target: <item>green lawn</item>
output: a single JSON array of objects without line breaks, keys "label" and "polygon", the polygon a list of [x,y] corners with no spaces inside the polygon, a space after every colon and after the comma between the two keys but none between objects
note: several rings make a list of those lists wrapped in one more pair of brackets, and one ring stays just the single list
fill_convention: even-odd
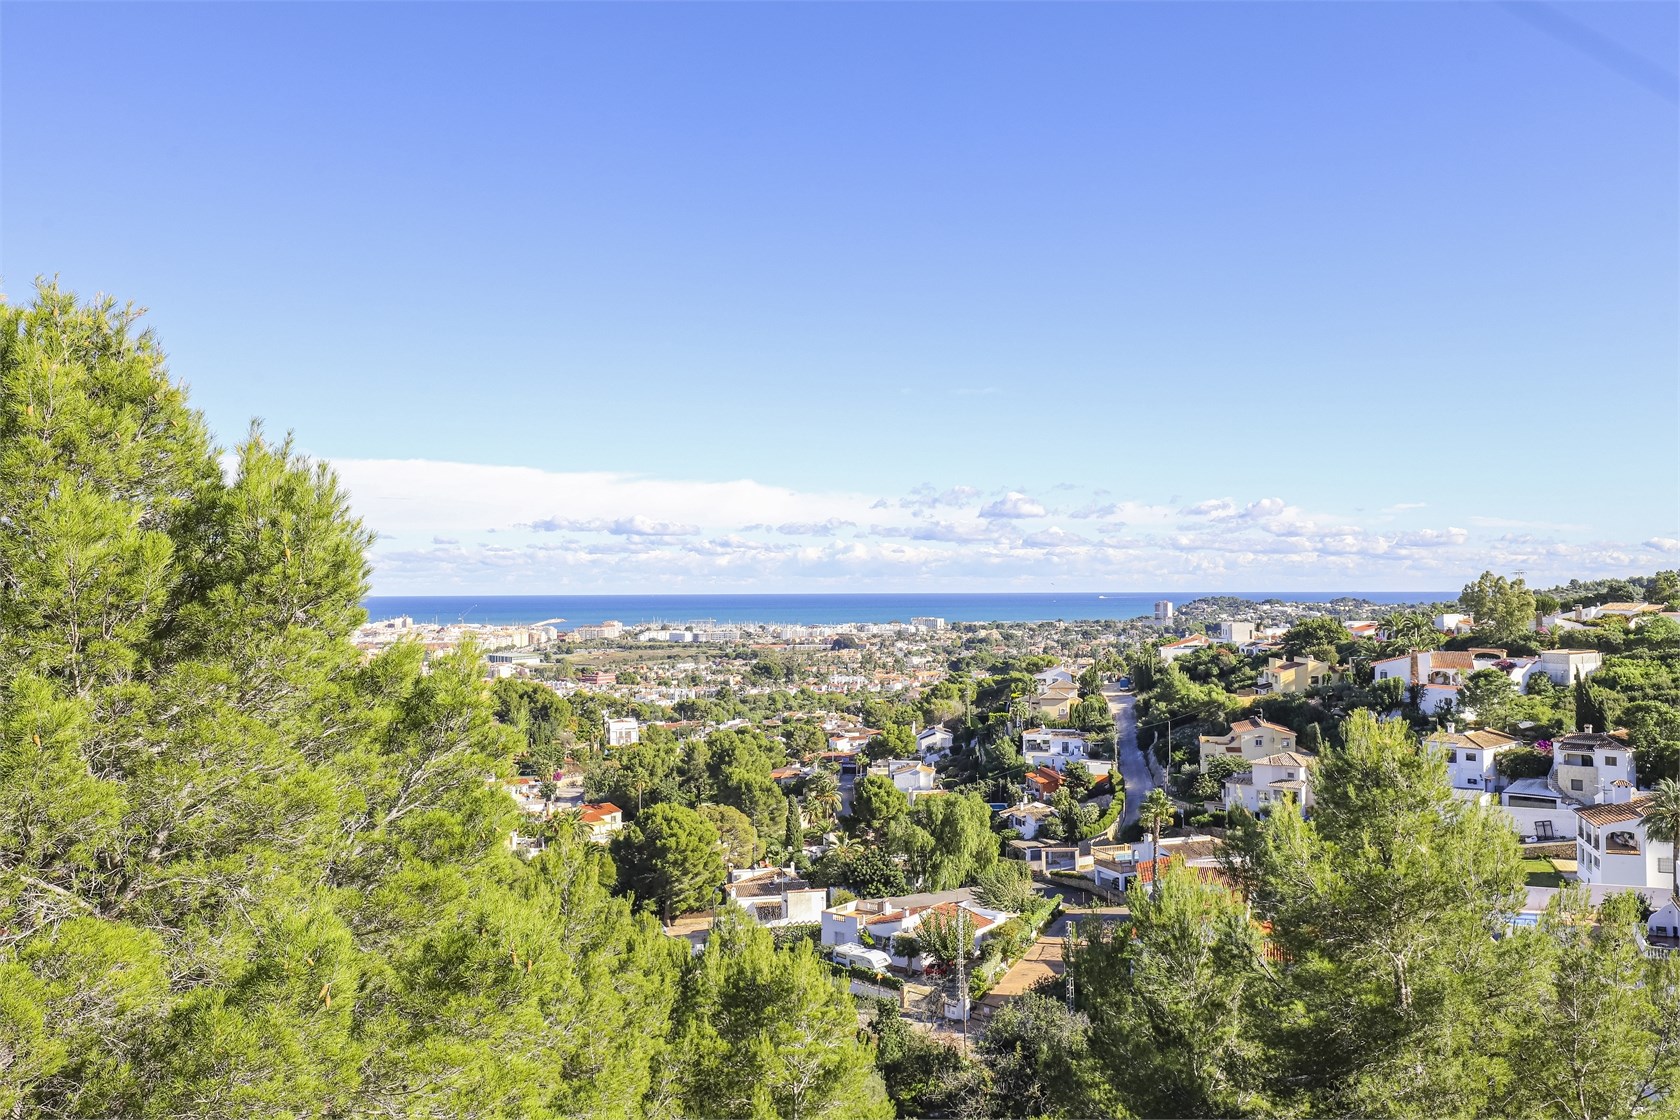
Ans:
[{"label": "green lawn", "polygon": [[1527,886],[1554,887],[1563,887],[1564,879],[1549,859],[1524,859],[1522,864]]}]

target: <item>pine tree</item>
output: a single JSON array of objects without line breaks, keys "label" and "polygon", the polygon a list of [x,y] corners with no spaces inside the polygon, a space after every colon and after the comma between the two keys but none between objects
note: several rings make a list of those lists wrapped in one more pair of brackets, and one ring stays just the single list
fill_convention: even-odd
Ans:
[{"label": "pine tree", "polygon": [[859,1041],[856,1008],[829,967],[815,956],[809,941],[802,940],[793,951],[775,952],[771,933],[733,907],[720,913],[705,949],[689,968],[675,1012],[674,1041],[663,1075],[672,1087],[678,1115],[689,1116],[885,1120],[893,1115],[868,1045]]},{"label": "pine tree", "polygon": [[1091,1053],[1103,1066],[1127,1108],[1138,1115],[1187,1117],[1242,1115],[1261,1097],[1259,1031],[1250,1016],[1255,1004],[1254,991],[1265,982],[1260,932],[1240,902],[1222,885],[1203,881],[1195,871],[1176,861],[1157,873],[1157,898],[1135,881],[1129,893],[1130,920],[1111,928],[1097,922],[1083,926],[1070,962],[1080,1009],[1090,1018]]},{"label": "pine tree", "polygon": [[1421,750],[1402,723],[1379,723],[1369,711],[1358,710],[1344,724],[1344,745],[1326,753],[1316,775],[1314,819],[1307,823],[1294,813],[1272,813],[1264,822],[1242,821],[1234,830],[1227,869],[1267,921],[1284,962],[1266,1005],[1255,1017],[1281,1067],[1276,1083],[1300,1092],[1300,1105],[1313,1113],[1427,1111],[1457,1115],[1485,1112],[1489,1086],[1482,1058],[1502,1043],[1516,1009],[1504,949],[1492,936],[1523,901],[1518,852],[1510,826],[1492,809],[1453,797],[1443,762]]},{"label": "pine tree", "polygon": [[87,305],[47,284],[31,306],[0,308],[0,789],[0,1108],[9,1115],[204,1116],[314,1113],[434,1115],[636,1114],[651,1106],[684,949],[606,892],[611,868],[599,850],[558,833],[551,851],[526,865],[502,843],[516,814],[510,798],[484,781],[522,747],[495,719],[472,650],[422,666],[420,649],[404,644],[364,664],[346,637],[362,619],[368,537],[330,471],[253,428],[224,473],[202,421],[168,377],[157,342],[110,300]]}]

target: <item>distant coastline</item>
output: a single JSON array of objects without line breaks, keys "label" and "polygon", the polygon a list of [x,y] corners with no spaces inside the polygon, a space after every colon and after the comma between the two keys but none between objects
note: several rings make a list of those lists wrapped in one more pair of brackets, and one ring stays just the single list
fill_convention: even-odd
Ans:
[{"label": "distant coastline", "polygon": [[1326,603],[1339,598],[1361,599],[1386,606],[1456,600],[1457,591],[1362,592],[1358,591],[1313,592],[1166,591],[1156,592],[813,594],[544,595],[540,596],[368,596],[363,602],[372,620],[408,615],[418,622],[469,622],[494,625],[549,622],[566,629],[615,619],[628,625],[688,622],[825,624],[907,621],[912,617],[933,616],[952,622],[1122,621],[1152,615],[1155,601],[1166,599],[1181,606],[1196,599],[1214,596],[1302,603]]}]

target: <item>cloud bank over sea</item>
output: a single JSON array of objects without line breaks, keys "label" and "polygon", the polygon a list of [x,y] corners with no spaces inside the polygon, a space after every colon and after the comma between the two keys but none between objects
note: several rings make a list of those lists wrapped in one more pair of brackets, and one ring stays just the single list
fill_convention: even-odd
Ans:
[{"label": "cloud bank over sea", "polygon": [[1680,542],[1658,525],[1638,540],[1598,540],[1580,525],[1518,524],[1469,515],[1461,525],[1434,518],[1428,501],[1400,500],[1346,511],[1305,509],[1283,493],[1225,494],[1149,502],[1068,482],[1044,490],[922,484],[900,494],[798,489],[746,479],[717,481],[426,460],[341,459],[334,462],[357,512],[380,537],[372,552],[375,591],[388,594],[454,590],[512,594],[569,590],[599,592],[700,589],[770,592],[872,590],[1016,591],[1103,587],[1318,588],[1331,585],[1382,590],[1457,585],[1485,569],[1526,572],[1530,583],[1646,571],[1674,563]]}]

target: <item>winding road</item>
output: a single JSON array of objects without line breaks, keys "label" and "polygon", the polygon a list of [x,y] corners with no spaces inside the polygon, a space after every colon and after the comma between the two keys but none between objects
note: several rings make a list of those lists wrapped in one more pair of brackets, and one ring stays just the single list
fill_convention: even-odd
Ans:
[{"label": "winding road", "polygon": [[1134,695],[1120,691],[1109,685],[1104,692],[1116,725],[1116,756],[1126,792],[1125,805],[1121,821],[1122,830],[1136,822],[1143,799],[1157,783],[1138,745]]}]

